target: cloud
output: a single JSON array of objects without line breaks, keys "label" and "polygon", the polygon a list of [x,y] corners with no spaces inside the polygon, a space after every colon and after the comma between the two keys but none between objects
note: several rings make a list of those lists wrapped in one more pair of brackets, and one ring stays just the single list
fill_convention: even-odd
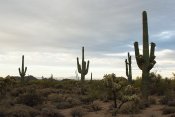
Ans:
[{"label": "cloud", "polygon": [[[116,72],[122,73],[118,75],[125,74],[125,67],[123,62],[127,55],[127,52],[131,52],[131,55],[134,55],[133,42],[138,41],[141,45],[142,37],[142,22],[141,13],[144,9],[148,11],[150,42],[154,41],[157,45],[157,53],[160,57],[157,56],[158,61],[162,60],[162,64],[161,67],[163,67],[163,61],[169,61],[175,58],[170,51],[174,51],[174,40],[173,42],[175,26],[173,17],[175,13],[171,11],[175,11],[173,0],[166,1],[151,1],[129,0],[124,1],[120,0],[116,1],[117,0],[90,0],[86,1],[78,0],[74,1],[68,0],[51,0],[53,1],[45,0],[12,0],[14,1],[7,0],[5,1],[0,1],[0,23],[0,62],[2,66],[1,70],[3,75],[16,74],[16,67],[20,66],[21,60],[21,55],[25,54],[26,64],[27,66],[31,67],[29,73],[40,76],[41,76],[43,70],[45,74],[50,76],[50,71],[57,76],[63,75],[68,76],[74,75],[74,71],[76,68],[76,57],[81,55],[81,47],[85,45],[85,52],[86,60],[91,60],[90,69],[95,72],[95,76],[101,77],[105,73]],[[166,41],[162,41],[158,38],[166,38]],[[137,70],[136,64],[133,69]]]},{"label": "cloud", "polygon": [[175,35],[175,31],[162,31],[164,32],[160,32],[160,33],[155,35],[154,37],[159,38],[163,41],[169,40],[173,38]]}]

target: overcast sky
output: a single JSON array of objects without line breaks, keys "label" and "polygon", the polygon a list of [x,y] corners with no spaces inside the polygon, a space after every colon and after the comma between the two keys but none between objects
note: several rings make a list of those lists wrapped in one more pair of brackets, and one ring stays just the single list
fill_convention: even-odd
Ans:
[{"label": "overcast sky", "polygon": [[127,52],[130,52],[132,56],[133,76],[140,76],[141,72],[137,66],[135,61],[133,43],[137,40],[141,46],[142,42],[142,11],[146,10],[148,14],[149,34],[150,42],[156,42],[156,60],[157,62],[155,66],[151,71],[159,73],[164,76],[172,77],[172,72],[175,72],[175,11],[175,1],[173,0],[125,0],[1,0],[0,5],[0,76],[14,75],[18,75],[18,69],[21,65],[21,58],[24,53],[25,57],[25,64],[28,68],[27,74],[33,75],[39,77],[44,76],[49,77],[52,73],[54,77],[66,77],[75,76],[76,64],[76,59],[77,55],[81,60],[81,50],[82,46],[85,46],[85,60],[90,60],[90,68],[87,77],[88,79],[90,75],[92,71],[95,78],[102,78],[104,74],[114,73],[118,76],[125,76],[125,65],[124,61],[127,56]]}]

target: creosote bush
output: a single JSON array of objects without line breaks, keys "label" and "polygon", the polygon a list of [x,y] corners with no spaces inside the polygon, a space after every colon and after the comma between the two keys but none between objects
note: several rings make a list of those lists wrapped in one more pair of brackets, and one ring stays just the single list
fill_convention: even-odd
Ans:
[{"label": "creosote bush", "polygon": [[73,108],[71,111],[71,113],[70,113],[72,117],[83,117],[84,113],[83,109],[78,107],[77,108]]},{"label": "creosote bush", "polygon": [[39,115],[39,111],[36,110],[28,106],[22,105],[17,105],[13,107],[8,110],[6,114],[6,117],[34,117],[38,115]]},{"label": "creosote bush", "polygon": [[21,95],[17,98],[17,102],[23,104],[28,105],[26,106],[31,106],[31,107],[35,106],[39,104],[42,104],[43,100],[41,96],[38,95],[34,89],[30,89],[32,90],[29,90],[25,93]]},{"label": "creosote bush", "polygon": [[41,111],[41,117],[64,117],[64,115],[60,113],[57,109],[51,108],[43,108]]}]

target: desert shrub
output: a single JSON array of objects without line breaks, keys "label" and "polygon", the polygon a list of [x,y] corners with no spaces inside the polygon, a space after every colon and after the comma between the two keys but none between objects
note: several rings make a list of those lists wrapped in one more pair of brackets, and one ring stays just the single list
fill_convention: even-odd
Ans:
[{"label": "desert shrub", "polygon": [[142,81],[141,77],[136,77],[135,81],[133,78],[133,86],[137,88],[140,88],[141,86],[141,79]]},{"label": "desert shrub", "polygon": [[76,106],[81,104],[81,101],[76,97],[69,97],[65,100],[68,102],[71,104],[73,105],[71,106]]},{"label": "desert shrub", "polygon": [[82,109],[83,108],[80,108],[76,107],[78,108],[73,108],[71,111],[71,116],[74,117],[83,117],[84,113]]},{"label": "desert shrub", "polygon": [[160,99],[160,103],[163,104],[167,105],[169,101],[170,101],[174,100],[175,96],[174,91],[171,90],[166,92],[165,96],[164,96]]},{"label": "desert shrub", "polygon": [[163,104],[164,104],[164,105],[168,103],[169,99],[167,96],[163,96],[162,98],[161,96],[160,103]]},{"label": "desert shrub", "polygon": [[2,107],[1,105],[0,107],[0,117],[5,117],[6,115],[7,110],[8,109],[4,108],[4,106]]},{"label": "desert shrub", "polygon": [[64,115],[62,114],[57,110],[53,108],[43,108],[41,111],[41,116],[44,117],[64,117]]},{"label": "desert shrub", "polygon": [[54,87],[59,81],[52,79],[54,80],[48,79],[42,79],[40,80],[35,80],[30,82],[30,84],[35,84],[41,87],[41,88],[45,88]]},{"label": "desert shrub", "polygon": [[150,104],[156,104],[156,98],[154,97],[149,97],[148,100]]},{"label": "desert shrub", "polygon": [[136,114],[140,112],[139,104],[132,101],[131,102],[127,102],[124,104],[122,106],[119,111],[120,113],[127,114]]},{"label": "desert shrub", "polygon": [[87,109],[89,112],[93,112],[100,111],[102,108],[99,103],[95,102],[95,103],[88,105],[83,106],[83,108]]},{"label": "desert shrub", "polygon": [[55,83],[54,88],[60,89],[64,88],[64,85],[62,84],[56,84]]},{"label": "desert shrub", "polygon": [[40,113],[36,110],[30,107],[23,105],[17,105],[9,109],[6,115],[8,117],[33,117],[39,114]]},{"label": "desert shrub", "polygon": [[60,94],[53,93],[49,95],[48,96],[48,100],[54,102],[61,102],[65,100],[65,99],[64,95]]},{"label": "desert shrub", "polygon": [[170,114],[175,113],[175,107],[170,107],[166,106],[168,107],[163,108],[163,114]]},{"label": "desert shrub", "polygon": [[150,107],[150,102],[148,101],[149,102],[145,102],[145,100],[140,100],[139,104],[139,108],[142,109],[146,109],[144,108]]},{"label": "desert shrub", "polygon": [[25,104],[25,105],[29,106],[33,107],[31,106],[35,106],[42,103],[43,101],[42,97],[37,94],[35,90],[32,89],[27,92],[21,95],[17,98],[17,103]]},{"label": "desert shrub", "polygon": [[37,93],[42,96],[46,97],[50,94],[53,93],[57,93],[57,90],[52,88],[43,88],[45,89],[41,89],[37,90]]},{"label": "desert shrub", "polygon": [[93,111],[98,111],[102,109],[102,108],[99,103],[95,103],[91,104],[91,107]]},{"label": "desert shrub", "polygon": [[17,97],[18,96],[21,94],[25,93],[26,91],[26,89],[24,88],[18,87],[20,88],[15,88],[11,91],[10,95],[11,93],[11,96]]},{"label": "desert shrub", "polygon": [[173,114],[168,117],[175,117],[175,114]]},{"label": "desert shrub", "polygon": [[171,101],[168,101],[167,105],[170,106],[175,106],[175,99]]},{"label": "desert shrub", "polygon": [[0,107],[1,105],[5,107],[10,107],[15,105],[15,99],[14,101],[13,97],[8,96],[4,96],[6,97],[0,101]]},{"label": "desert shrub", "polygon": [[64,101],[62,102],[57,102],[53,105],[55,105],[57,109],[62,109],[71,108],[73,105],[71,103]]},{"label": "desert shrub", "polygon": [[92,97],[85,95],[80,97],[80,101],[84,104],[89,104],[93,103],[94,99]]}]

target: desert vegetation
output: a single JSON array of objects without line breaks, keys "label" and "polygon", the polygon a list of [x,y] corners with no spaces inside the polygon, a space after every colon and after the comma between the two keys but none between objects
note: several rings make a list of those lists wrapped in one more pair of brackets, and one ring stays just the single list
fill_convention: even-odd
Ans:
[{"label": "desert vegetation", "polygon": [[100,117],[122,116],[131,117],[158,117],[163,116],[175,117],[175,75],[173,74],[172,78],[164,78],[159,74],[150,71],[154,66],[156,64],[154,52],[155,52],[155,43],[151,43],[151,47],[149,52],[149,43],[148,32],[147,15],[145,10],[142,15],[143,15],[143,55],[140,54],[138,42],[134,43],[135,52],[135,56],[137,63],[138,67],[142,70],[142,77],[133,78],[132,74],[132,70],[131,57],[128,51],[128,59],[125,60],[126,70],[126,74],[127,78],[117,76],[113,73],[109,74],[105,74],[101,80],[96,80],[92,78],[92,72],[91,75],[91,79],[86,81],[85,75],[88,74],[89,64],[91,62],[84,60],[84,47],[82,47],[82,64],[79,63],[79,59],[77,56],[77,67],[78,71],[81,75],[81,80],[73,79],[67,79],[59,80],[52,78],[54,77],[38,79],[32,76],[25,76],[28,67],[24,67],[24,56],[22,56],[22,67],[18,69],[20,77],[8,76],[4,78],[0,78],[0,117]]}]

